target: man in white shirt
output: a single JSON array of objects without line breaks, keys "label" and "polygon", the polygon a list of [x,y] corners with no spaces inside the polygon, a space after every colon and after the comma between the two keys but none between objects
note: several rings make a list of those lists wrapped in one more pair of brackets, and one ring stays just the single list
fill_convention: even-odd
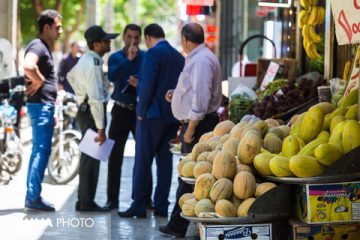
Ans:
[{"label": "man in white shirt", "polygon": [[[196,23],[190,23],[184,26],[181,33],[182,37],[181,41],[184,51],[188,54],[185,60],[185,65],[175,90],[169,90],[165,97],[171,104],[172,111],[174,115],[182,124],[181,138],[182,146],[182,153],[187,153],[191,152],[192,148],[199,140],[202,134],[213,130],[219,120],[216,112],[220,106],[222,97],[221,82],[221,71],[220,64],[217,58],[204,44],[204,32],[202,26]],[[191,185],[185,183],[179,178],[179,185],[176,196],[176,202],[170,220],[166,226],[162,226],[158,229],[163,233],[178,237],[184,237],[186,233],[189,222],[180,216],[181,209],[178,204],[179,198],[185,193],[191,193],[193,190]]]},{"label": "man in white shirt", "polygon": [[[67,75],[68,80],[75,92],[78,104],[80,105],[76,118],[78,124],[83,134],[90,128],[99,133],[94,140],[101,145],[106,139],[105,131],[106,123],[106,104],[108,99],[107,88],[108,82],[102,69],[103,62],[102,57],[105,53],[110,51],[110,40],[115,38],[120,34],[114,33],[110,34],[105,32],[100,26],[95,25],[88,28],[85,33],[85,37],[90,50],[82,56],[78,62]],[[75,207],[76,211],[103,211],[110,210],[98,206],[94,201],[99,172],[99,161],[85,154],[81,154],[79,173],[79,177],[78,200]]]}]

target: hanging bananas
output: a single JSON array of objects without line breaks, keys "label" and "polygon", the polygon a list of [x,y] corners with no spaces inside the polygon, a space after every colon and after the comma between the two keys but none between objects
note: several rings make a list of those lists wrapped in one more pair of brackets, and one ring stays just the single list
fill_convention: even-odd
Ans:
[{"label": "hanging bananas", "polygon": [[321,42],[321,37],[317,34],[315,30],[315,26],[323,24],[325,20],[325,8],[317,6],[316,7],[318,0],[300,0],[300,4],[304,9],[301,10],[298,17],[298,26],[302,29],[303,43],[304,48],[306,53],[309,58],[314,59],[321,59],[321,55],[318,53],[316,44]]}]

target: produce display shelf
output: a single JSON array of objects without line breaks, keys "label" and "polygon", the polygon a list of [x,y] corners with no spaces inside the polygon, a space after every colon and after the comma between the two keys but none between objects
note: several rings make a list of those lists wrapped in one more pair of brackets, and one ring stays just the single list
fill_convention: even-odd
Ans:
[{"label": "produce display shelf", "polygon": [[348,174],[333,176],[323,176],[306,178],[288,177],[284,177],[266,176],[264,177],[265,179],[273,182],[289,184],[311,184],[326,183],[347,182],[360,179],[360,173],[356,173],[354,174]]},{"label": "produce display shelf", "polygon": [[355,149],[344,155],[330,166],[327,169],[324,173],[319,176],[306,178],[288,177],[263,176],[262,177],[267,180],[279,183],[292,184],[307,184],[328,183],[347,182],[356,180],[360,180],[360,147]]},{"label": "produce display shelf", "polygon": [[181,213],[181,217],[191,222],[201,223],[212,224],[220,224],[218,225],[225,224],[241,224],[241,223],[245,224],[258,223],[271,221],[275,218],[274,217],[273,215],[265,215],[254,217],[255,216],[239,217],[224,218],[216,217],[201,218],[199,217],[190,217],[186,216]]}]

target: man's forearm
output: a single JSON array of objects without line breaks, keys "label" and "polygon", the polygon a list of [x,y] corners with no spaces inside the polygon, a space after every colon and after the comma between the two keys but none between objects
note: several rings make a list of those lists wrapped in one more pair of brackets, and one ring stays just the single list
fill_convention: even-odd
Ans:
[{"label": "man's forearm", "polygon": [[25,73],[27,77],[30,81],[36,81],[41,82],[45,81],[45,77],[41,74],[37,66],[30,68],[25,68]]}]

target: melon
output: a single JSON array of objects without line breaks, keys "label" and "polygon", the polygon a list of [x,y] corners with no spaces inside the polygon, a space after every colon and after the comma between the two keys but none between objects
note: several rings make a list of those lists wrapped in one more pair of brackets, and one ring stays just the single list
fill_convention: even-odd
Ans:
[{"label": "melon", "polygon": [[225,120],[217,124],[213,131],[213,135],[215,136],[219,136],[220,137],[226,134],[230,133],[231,129],[236,125],[231,121],[229,120]]},{"label": "melon", "polygon": [[255,192],[256,188],[256,183],[255,178],[251,173],[244,171],[243,171],[239,173],[235,177],[233,185],[234,189],[234,193],[238,198],[242,199],[246,199],[253,196]]},{"label": "melon", "polygon": [[196,199],[199,200],[207,198],[209,198],[210,191],[213,185],[216,181],[215,177],[211,174],[209,173],[205,173],[201,175],[196,179],[194,190],[194,194]]},{"label": "melon", "polygon": [[220,217],[236,217],[237,213],[237,207],[236,209],[234,205],[231,201],[224,199],[222,199],[217,202],[216,201],[215,210],[216,214]]},{"label": "melon", "polygon": [[254,198],[247,198],[249,199],[244,200],[240,205],[237,211],[237,216],[240,217],[244,217],[248,216],[248,212],[252,204],[254,203],[256,199]]},{"label": "melon", "polygon": [[214,175],[216,179],[225,178],[233,179],[236,174],[237,169],[236,168],[236,161],[235,157],[232,153],[225,151],[220,151],[216,156],[213,162],[213,167],[212,171],[213,177]]},{"label": "melon", "polygon": [[211,173],[212,171],[212,164],[206,161],[199,161],[201,162],[197,162],[193,169],[193,176],[196,178],[200,176],[202,174],[207,173]]},{"label": "melon", "polygon": [[260,184],[256,187],[255,196],[256,197],[258,197],[262,195],[268,191],[276,187],[276,184],[269,182],[265,182]]},{"label": "melon", "polygon": [[195,200],[195,197],[193,193],[186,193],[182,195],[179,199],[178,203],[180,208],[182,209],[182,206],[183,204],[186,200],[194,198]]},{"label": "melon", "polygon": [[216,202],[221,199],[228,199],[232,196],[233,192],[233,185],[232,181],[226,178],[220,178],[215,182],[210,191],[210,199],[214,202]]},{"label": "melon", "polygon": [[198,201],[195,206],[195,213],[197,217],[200,217],[201,212],[202,213],[211,212],[215,212],[215,206],[213,202],[209,199],[202,199]]},{"label": "melon", "polygon": [[196,216],[195,209],[195,205],[196,205],[198,201],[194,198],[192,198],[187,200],[183,203],[182,208],[182,212],[185,216],[192,217]]}]

